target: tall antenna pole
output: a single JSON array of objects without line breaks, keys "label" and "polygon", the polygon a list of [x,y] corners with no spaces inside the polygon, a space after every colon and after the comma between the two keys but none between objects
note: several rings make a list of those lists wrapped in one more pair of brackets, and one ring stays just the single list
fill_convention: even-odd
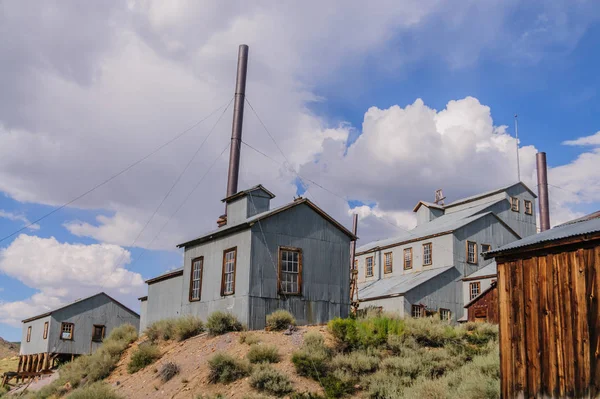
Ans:
[{"label": "tall antenna pole", "polygon": [[519,152],[519,148],[518,129],[518,116],[516,113],[514,117],[515,119],[515,125],[516,145],[516,151],[517,169],[518,179],[519,183],[521,181],[520,174],[520,169]]},{"label": "tall antenna pole", "polygon": [[243,44],[239,46],[238,58],[237,75],[233,116],[229,166],[226,198],[237,193],[238,189],[238,181],[240,158],[240,153],[242,137],[242,131],[244,107],[247,70],[248,56],[249,47]]}]

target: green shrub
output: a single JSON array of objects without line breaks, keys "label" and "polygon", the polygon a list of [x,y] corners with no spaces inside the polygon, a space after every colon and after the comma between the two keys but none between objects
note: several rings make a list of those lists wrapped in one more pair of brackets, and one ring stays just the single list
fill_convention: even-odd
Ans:
[{"label": "green shrub", "polygon": [[149,340],[156,342],[160,340],[168,341],[175,337],[175,323],[173,319],[162,319],[164,320],[159,320],[151,324],[146,328],[145,333]]},{"label": "green shrub", "polygon": [[340,351],[344,351],[358,346],[357,325],[356,327],[357,321],[354,319],[348,319],[336,318],[328,322],[328,328],[335,341],[336,349]]},{"label": "green shrub", "polygon": [[376,356],[368,354],[364,351],[358,351],[347,354],[341,354],[334,357],[331,361],[330,367],[334,370],[341,370],[356,375],[372,372],[376,370],[380,362],[380,358]]},{"label": "green shrub", "polygon": [[465,337],[468,343],[480,346],[487,344],[488,342],[498,340],[498,326],[486,323],[468,323],[465,327],[467,332]]},{"label": "green shrub", "polygon": [[293,391],[292,383],[287,376],[274,369],[272,366],[263,364],[257,366],[250,377],[250,385],[256,389],[278,396],[282,396]]},{"label": "green shrub", "polygon": [[228,383],[248,375],[250,371],[250,366],[248,362],[236,359],[229,355],[224,353],[217,353],[208,361],[210,370],[209,377],[209,381],[212,383]]},{"label": "green shrub", "polygon": [[178,341],[182,341],[200,334],[205,331],[204,324],[201,319],[195,316],[189,315],[175,319],[175,323],[174,330],[175,336]]},{"label": "green shrub", "polygon": [[164,364],[163,364],[159,372],[160,377],[163,383],[167,382],[177,375],[180,371],[180,369],[178,365],[172,362],[168,362]]},{"label": "green shrub", "polygon": [[207,320],[207,327],[210,334],[214,336],[224,334],[228,332],[237,331],[241,331],[243,328],[242,324],[239,322],[235,316],[229,313],[219,311],[215,311],[209,316]]},{"label": "green shrub", "polygon": [[121,399],[122,397],[116,393],[111,389],[109,385],[103,382],[96,382],[94,383],[75,390],[70,394],[68,396],[69,399]]},{"label": "green shrub", "polygon": [[368,313],[368,317],[355,319],[342,319],[338,318],[331,320],[328,324],[329,330],[333,336],[336,343],[336,348],[341,352],[359,348],[379,347],[386,343],[389,335],[403,335],[405,321],[394,316],[385,314],[381,315],[377,315],[374,313]]},{"label": "green shrub", "polygon": [[136,341],[138,337],[138,333],[136,327],[130,324],[123,324],[113,329],[108,336],[104,341],[104,343],[109,342],[114,342],[116,341],[125,343],[126,346]]},{"label": "green shrub", "polygon": [[153,363],[160,358],[160,350],[156,345],[152,344],[142,344],[134,351],[128,364],[127,368],[129,373],[132,374],[140,370]]},{"label": "green shrub", "polygon": [[366,388],[368,397],[375,399],[396,399],[401,398],[405,387],[405,383],[395,376],[383,371],[379,371],[363,378],[362,383]]},{"label": "green shrub", "polygon": [[300,393],[296,392],[292,392],[289,396],[290,399],[326,399],[325,397],[317,393],[311,392],[304,392]]},{"label": "green shrub", "polygon": [[256,344],[251,346],[249,351],[247,355],[247,359],[252,363],[278,363],[281,357],[276,346],[270,345],[260,345]]},{"label": "green shrub", "polygon": [[447,344],[460,342],[464,334],[462,329],[453,327],[446,322],[432,317],[428,317],[426,318],[410,318],[405,320],[405,333],[408,337],[412,337],[420,346],[435,347],[441,347]]},{"label": "green shrub", "polygon": [[100,380],[106,378],[115,367],[119,359],[116,355],[112,355],[108,352],[102,350],[98,350],[90,356],[89,359],[90,363],[86,371],[87,380],[92,382]]},{"label": "green shrub", "polygon": [[270,314],[266,318],[266,329],[272,331],[278,331],[287,329],[290,325],[294,326],[296,325],[296,321],[293,315],[289,312],[281,309],[282,310],[277,310]]},{"label": "green shrub", "polygon": [[259,337],[255,334],[252,334],[247,332],[243,332],[240,334],[239,341],[241,343],[245,343],[249,345],[257,344],[261,341]]},{"label": "green shrub", "polygon": [[354,390],[354,386],[357,380],[354,376],[341,370],[336,370],[329,374],[320,380],[323,387],[328,398],[339,398],[351,394]]},{"label": "green shrub", "polygon": [[324,339],[322,335],[316,332],[309,332],[304,335],[304,340],[303,345],[300,350],[296,351],[292,354],[292,361],[296,369],[296,372],[300,375],[309,377],[313,379],[318,380],[326,375],[328,366],[327,363],[331,355],[330,350],[324,343]]}]

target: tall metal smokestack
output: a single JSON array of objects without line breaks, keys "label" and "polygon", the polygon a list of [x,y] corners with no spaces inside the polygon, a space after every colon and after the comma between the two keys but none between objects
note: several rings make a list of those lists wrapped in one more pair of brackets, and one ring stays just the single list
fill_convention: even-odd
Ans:
[{"label": "tall metal smokestack", "polygon": [[539,210],[540,218],[540,231],[544,231],[550,229],[549,205],[548,192],[547,172],[546,153],[544,152],[538,152],[536,155],[536,164],[537,170],[538,190]]},{"label": "tall metal smokestack", "polygon": [[229,166],[227,188],[227,192],[226,197],[236,194],[238,190],[238,181],[242,135],[243,116],[244,110],[245,94],[247,70],[248,56],[249,47],[243,44],[239,46],[238,58],[237,75],[233,116]]}]

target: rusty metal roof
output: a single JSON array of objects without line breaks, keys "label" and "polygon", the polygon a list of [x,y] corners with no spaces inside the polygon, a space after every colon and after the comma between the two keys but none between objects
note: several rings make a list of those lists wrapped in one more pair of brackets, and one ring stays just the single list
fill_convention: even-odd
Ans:
[{"label": "rusty metal roof", "polygon": [[543,243],[555,241],[600,232],[600,217],[597,216],[590,219],[585,217],[573,221],[553,228],[537,234],[529,236],[501,247],[496,250],[490,251],[484,254],[484,258],[488,258],[498,256],[510,251],[528,247]]}]

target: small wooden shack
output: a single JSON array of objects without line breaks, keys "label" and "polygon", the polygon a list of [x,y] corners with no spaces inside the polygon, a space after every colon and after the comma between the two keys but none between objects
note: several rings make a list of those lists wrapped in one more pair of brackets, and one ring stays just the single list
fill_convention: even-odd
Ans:
[{"label": "small wooden shack", "polygon": [[484,322],[498,324],[498,297],[497,282],[493,281],[490,286],[479,295],[464,306],[467,310],[467,320],[470,322]]},{"label": "small wooden shack", "polygon": [[495,257],[498,265],[498,285],[501,375],[501,390],[503,398],[525,397],[542,397],[599,398],[600,392],[600,212],[515,242],[485,254],[486,258]]}]

